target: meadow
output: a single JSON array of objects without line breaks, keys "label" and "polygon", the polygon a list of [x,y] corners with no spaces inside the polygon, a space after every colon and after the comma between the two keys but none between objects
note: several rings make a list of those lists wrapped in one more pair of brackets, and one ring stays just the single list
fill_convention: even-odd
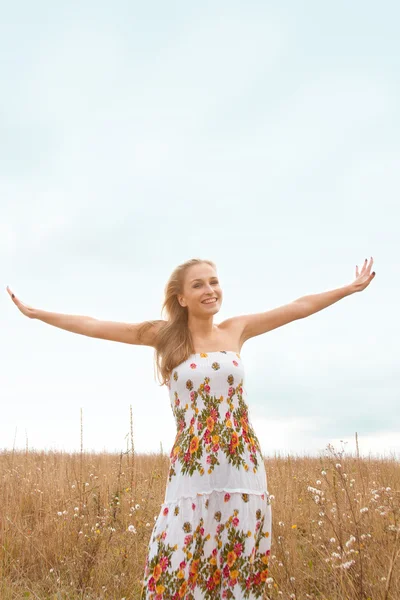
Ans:
[{"label": "meadow", "polygon": [[[169,463],[168,455],[160,448],[160,453],[137,455],[132,447],[119,454],[80,452],[75,453],[3,450],[0,455],[0,600],[36,599],[41,600],[139,600],[147,547],[155,520],[163,500]],[[400,600],[400,464],[396,458],[359,457],[328,446],[320,457],[290,456],[264,457],[272,501],[272,544],[265,599],[296,600],[379,600]]]}]

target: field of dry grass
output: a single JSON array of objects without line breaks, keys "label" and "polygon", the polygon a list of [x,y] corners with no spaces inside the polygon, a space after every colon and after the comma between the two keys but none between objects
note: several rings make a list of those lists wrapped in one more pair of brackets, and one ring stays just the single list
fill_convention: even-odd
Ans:
[{"label": "field of dry grass", "polygon": [[[162,502],[167,478],[168,458],[167,454],[137,455],[133,450],[120,455],[112,454],[2,451],[0,457],[0,600],[38,599],[43,600],[111,599],[120,600],[138,600],[147,547],[154,522]],[[357,458],[329,446],[320,458],[292,456],[265,458],[269,490],[272,495],[272,545],[267,599],[376,600],[400,600],[400,463],[394,459]]]}]

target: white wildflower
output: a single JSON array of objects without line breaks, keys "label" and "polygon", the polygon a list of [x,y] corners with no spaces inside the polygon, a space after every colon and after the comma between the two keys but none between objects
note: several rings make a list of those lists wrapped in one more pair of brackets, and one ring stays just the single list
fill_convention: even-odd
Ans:
[{"label": "white wildflower", "polygon": [[363,513],[368,512],[368,507],[364,507],[360,509],[360,513]]},{"label": "white wildflower", "polygon": [[129,525],[128,527],[128,531],[129,531],[136,534],[137,532],[135,527],[133,526],[135,525]]},{"label": "white wildflower", "polygon": [[341,568],[346,569],[351,568],[349,567],[353,565],[354,563],[355,565],[355,560],[351,560],[347,562],[342,564],[341,567]]},{"label": "white wildflower", "polygon": [[308,485],[307,490],[313,493],[314,494],[323,495],[323,491],[318,489]]}]

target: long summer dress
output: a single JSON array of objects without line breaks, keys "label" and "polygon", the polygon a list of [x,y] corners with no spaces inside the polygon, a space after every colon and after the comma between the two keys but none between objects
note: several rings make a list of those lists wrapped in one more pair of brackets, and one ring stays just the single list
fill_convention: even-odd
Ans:
[{"label": "long summer dress", "polygon": [[240,355],[233,351],[218,351],[192,355],[173,370],[169,385],[170,400],[177,427],[177,435],[170,454],[170,465],[164,501],[152,532],[145,566],[141,600],[237,600],[262,598],[266,584],[271,543],[271,523],[272,513],[265,468],[259,443],[249,419],[244,382],[244,368]]}]

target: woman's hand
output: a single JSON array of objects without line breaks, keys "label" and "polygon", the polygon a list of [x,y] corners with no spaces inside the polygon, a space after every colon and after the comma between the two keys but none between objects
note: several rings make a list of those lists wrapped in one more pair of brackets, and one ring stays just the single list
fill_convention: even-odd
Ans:
[{"label": "woman's hand", "polygon": [[360,273],[358,269],[358,266],[356,266],[356,278],[350,286],[353,292],[358,292],[364,290],[371,282],[375,276],[375,271],[371,273],[371,269],[373,264],[373,259],[371,256],[370,263],[366,258],[365,260]]},{"label": "woman's hand", "polygon": [[32,307],[25,304],[20,301],[12,292],[8,286],[7,285],[7,290],[14,303],[20,311],[21,313],[30,318],[34,318],[34,310]]}]

